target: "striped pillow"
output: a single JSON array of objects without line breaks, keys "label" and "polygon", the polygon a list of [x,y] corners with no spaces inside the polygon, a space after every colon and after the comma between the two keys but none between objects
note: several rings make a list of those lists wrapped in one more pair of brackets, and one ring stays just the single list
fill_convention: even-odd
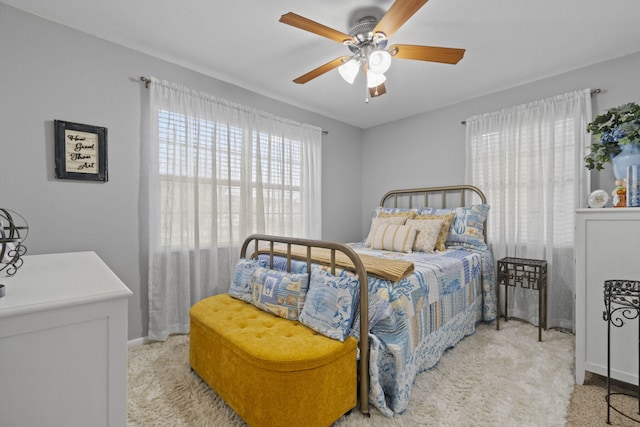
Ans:
[{"label": "striped pillow", "polygon": [[376,232],[380,226],[387,224],[396,224],[401,225],[405,223],[407,218],[402,216],[396,216],[398,217],[378,218],[372,218],[371,224],[370,231],[366,239],[365,244],[366,246],[371,247],[373,240],[375,236]]},{"label": "striped pillow", "polygon": [[416,229],[410,226],[394,224],[383,224],[376,231],[372,244],[372,249],[379,249],[391,251],[411,253],[416,236]]}]

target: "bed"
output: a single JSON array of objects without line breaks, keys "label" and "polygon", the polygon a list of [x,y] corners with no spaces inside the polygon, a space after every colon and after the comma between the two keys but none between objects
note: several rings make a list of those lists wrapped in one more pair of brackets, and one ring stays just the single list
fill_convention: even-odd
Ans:
[{"label": "bed", "polygon": [[[372,214],[370,230],[365,241],[347,244],[263,235],[250,235],[242,246],[240,259],[224,307],[233,300],[257,307],[294,323],[296,330],[317,332],[324,340],[350,342],[356,364],[351,375],[357,371],[359,411],[368,415],[369,403],[390,418],[407,410],[413,381],[419,373],[434,366],[446,350],[473,333],[478,322],[496,320],[496,302],[494,260],[486,243],[486,219],[489,208],[483,193],[475,187],[465,185],[395,190],[384,195]],[[300,284],[295,288],[294,309],[299,310],[294,319],[289,317],[287,295],[276,303],[274,294],[267,295],[275,302],[270,306],[260,306],[269,282],[262,280],[266,273],[285,275],[286,279],[308,277],[304,293]],[[192,368],[206,379],[202,372],[219,365],[214,359],[197,362],[192,350]],[[324,304],[327,287],[334,280],[341,285],[327,293],[333,297],[331,304]],[[258,264],[259,275],[240,267],[242,263]],[[249,402],[244,417],[253,416],[257,407]],[[228,325],[217,327],[221,332],[239,322],[230,316]],[[265,396],[260,407],[272,406],[271,396]],[[208,358],[214,353],[202,348],[198,354]],[[304,382],[297,394],[308,391]],[[318,280],[323,274],[333,279]],[[227,382],[234,383],[237,377],[231,376]],[[343,335],[335,336],[336,327]],[[235,332],[227,337],[236,340]],[[206,345],[208,338],[199,340]],[[300,323],[308,328],[298,329]],[[244,404],[244,396],[238,398]]]},{"label": "bed", "polygon": [[[391,417],[406,410],[415,376],[436,364],[445,350],[454,346],[464,337],[474,333],[476,322],[496,320],[495,274],[493,257],[486,244],[486,216],[489,208],[484,193],[469,185],[395,190],[385,194],[374,211],[368,241],[347,244],[363,258],[401,261],[409,264],[413,267],[396,269],[397,276],[372,275],[371,268],[377,266],[375,261],[366,265],[368,273],[368,291],[360,305],[362,312],[367,312],[365,325],[361,325],[360,311],[356,312],[349,334],[359,339],[359,360],[368,359],[368,364],[360,363],[360,391],[369,390],[369,402],[387,416]],[[392,250],[371,240],[382,233],[374,225],[387,222],[398,226],[403,215],[412,216],[414,221],[438,221],[447,215],[451,220],[443,250],[431,252],[417,251],[403,252],[401,242]],[[296,254],[288,262],[284,256],[274,262],[274,268],[288,268],[293,272],[306,272],[308,263],[304,261],[295,261]],[[352,275],[348,268],[338,268],[335,275]],[[368,412],[368,407],[361,401],[360,412]],[[362,331],[368,331],[367,339],[360,339]],[[385,227],[397,231],[398,227]]]}]

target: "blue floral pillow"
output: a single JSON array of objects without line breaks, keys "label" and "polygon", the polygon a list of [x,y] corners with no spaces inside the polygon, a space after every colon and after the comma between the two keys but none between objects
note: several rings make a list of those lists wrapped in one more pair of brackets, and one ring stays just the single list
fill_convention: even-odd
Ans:
[{"label": "blue floral pillow", "polygon": [[487,218],[490,207],[488,204],[480,204],[469,207],[461,207],[453,209],[445,209],[423,208],[418,214],[434,214],[438,215],[455,212],[455,216],[449,230],[446,243],[446,247],[462,247],[481,250],[486,250],[487,246],[484,240],[484,223]]},{"label": "blue floral pillow", "polygon": [[292,320],[298,320],[304,304],[309,284],[309,275],[306,273],[290,273],[280,270],[274,270],[266,268],[257,268],[251,275],[249,281],[252,287],[252,304],[263,310],[284,318]]},{"label": "blue floral pillow", "polygon": [[342,342],[346,339],[358,301],[359,284],[355,276],[337,277],[321,269],[314,269],[311,274],[311,278],[307,298],[300,317],[300,322],[312,329],[330,338],[336,339]]},{"label": "blue floral pillow", "polygon": [[236,265],[234,272],[233,279],[228,292],[232,297],[251,303],[252,303],[252,287],[249,281],[249,279],[253,272],[258,268],[263,268],[267,266],[266,261],[261,260],[241,258]]}]

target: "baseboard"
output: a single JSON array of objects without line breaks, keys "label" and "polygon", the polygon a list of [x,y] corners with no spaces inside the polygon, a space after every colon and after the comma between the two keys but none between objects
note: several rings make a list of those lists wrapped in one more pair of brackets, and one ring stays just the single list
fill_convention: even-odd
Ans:
[{"label": "baseboard", "polygon": [[141,346],[149,342],[149,339],[146,337],[136,338],[138,339],[129,340],[127,343],[127,349],[130,350],[137,347]]}]

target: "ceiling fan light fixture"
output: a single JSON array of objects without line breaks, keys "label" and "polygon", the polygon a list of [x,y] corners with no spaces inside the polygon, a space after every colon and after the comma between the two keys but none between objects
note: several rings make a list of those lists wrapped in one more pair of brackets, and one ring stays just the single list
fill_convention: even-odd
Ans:
[{"label": "ceiling fan light fixture", "polygon": [[386,72],[389,68],[391,64],[391,54],[384,50],[376,50],[369,56],[368,63],[368,68],[373,72],[378,74],[382,74]]},{"label": "ceiling fan light fixture", "polygon": [[360,62],[354,59],[350,59],[350,60],[346,62],[342,65],[338,67],[338,71],[342,78],[349,84],[353,84],[358,73],[360,68]]},{"label": "ceiling fan light fixture", "polygon": [[370,88],[374,88],[380,85],[386,81],[386,77],[384,74],[372,72],[370,69],[368,72],[367,70],[367,87]]}]

